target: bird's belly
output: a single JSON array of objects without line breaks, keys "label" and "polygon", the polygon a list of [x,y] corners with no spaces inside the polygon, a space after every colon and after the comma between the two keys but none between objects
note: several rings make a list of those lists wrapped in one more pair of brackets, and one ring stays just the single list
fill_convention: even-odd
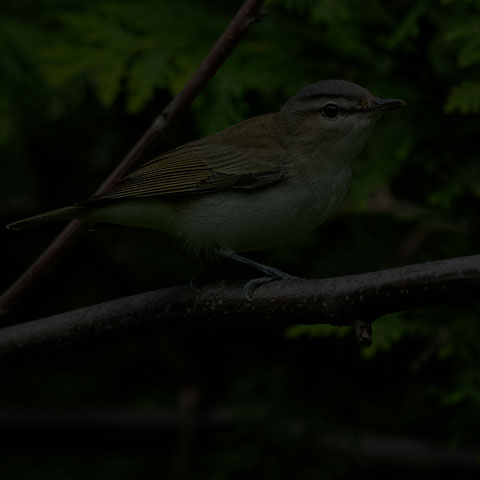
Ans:
[{"label": "bird's belly", "polygon": [[178,238],[193,252],[207,251],[220,247],[242,252],[267,249],[280,244],[288,243],[314,229],[329,215],[342,199],[346,191],[348,181],[333,181],[331,176],[329,182],[315,182],[299,184],[289,180],[265,189],[249,191],[227,191],[207,195],[176,198],[155,198],[131,199],[106,205],[85,216],[85,219],[100,222],[107,222],[156,229]]},{"label": "bird's belly", "polygon": [[178,236],[184,238],[188,246],[195,250],[207,249],[217,246],[241,252],[267,249],[277,245],[288,243],[314,229],[326,218],[342,199],[346,190],[338,191],[332,183],[300,187],[286,182],[273,188],[248,192],[224,192],[207,196],[192,202],[184,211],[177,224]]}]

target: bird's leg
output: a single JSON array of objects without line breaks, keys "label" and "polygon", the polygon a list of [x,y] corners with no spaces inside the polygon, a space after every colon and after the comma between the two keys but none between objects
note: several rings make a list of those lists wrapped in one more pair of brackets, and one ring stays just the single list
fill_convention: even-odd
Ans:
[{"label": "bird's leg", "polygon": [[255,278],[248,281],[243,288],[244,294],[247,300],[251,301],[251,296],[258,287],[275,280],[292,279],[298,278],[273,267],[265,265],[242,256],[228,250],[223,249],[219,249],[218,254],[223,257],[229,259],[248,265],[265,274],[265,277]]},{"label": "bird's leg", "polygon": [[250,266],[254,268],[268,276],[272,278],[278,278],[287,277],[291,278],[291,276],[280,270],[275,268],[255,261],[247,258],[228,250],[223,249],[219,249],[218,253],[221,256]]}]

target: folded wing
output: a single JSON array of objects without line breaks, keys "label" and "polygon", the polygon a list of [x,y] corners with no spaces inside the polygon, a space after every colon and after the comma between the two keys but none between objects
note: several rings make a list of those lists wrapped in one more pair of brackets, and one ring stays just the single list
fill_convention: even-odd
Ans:
[{"label": "folded wing", "polygon": [[261,135],[249,124],[246,138],[241,141],[232,141],[237,135],[230,129],[237,128],[242,124],[237,125],[210,137],[187,144],[161,155],[124,178],[110,192],[93,198],[93,200],[135,198],[214,192],[230,189],[251,189],[263,187],[283,179],[289,176],[289,165],[287,152],[270,137],[253,139]]}]

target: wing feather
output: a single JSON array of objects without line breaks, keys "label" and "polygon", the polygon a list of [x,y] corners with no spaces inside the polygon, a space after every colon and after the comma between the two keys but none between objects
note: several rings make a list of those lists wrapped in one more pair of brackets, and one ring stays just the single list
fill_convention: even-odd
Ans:
[{"label": "wing feather", "polygon": [[[212,192],[228,189],[245,189],[260,188],[288,177],[290,168],[287,152],[278,140],[279,136],[273,134],[272,129],[277,123],[273,117],[278,114],[269,114],[242,122],[214,135],[182,146],[161,155],[125,177],[109,192],[93,198],[94,200],[151,197]],[[271,135],[264,135],[267,130]]]}]

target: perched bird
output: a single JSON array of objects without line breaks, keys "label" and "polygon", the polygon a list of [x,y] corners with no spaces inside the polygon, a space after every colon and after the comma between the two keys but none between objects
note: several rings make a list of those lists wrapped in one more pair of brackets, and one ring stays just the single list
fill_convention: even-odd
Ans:
[{"label": "perched bird", "polygon": [[359,85],[341,80],[328,80],[315,83],[303,88],[285,103],[280,111],[250,118],[214,134],[186,144],[162,154],[125,177],[110,191],[89,200],[12,223],[7,228],[20,229],[58,220],[79,219],[93,222],[110,223],[155,229],[180,239],[191,253],[217,254],[252,265],[268,277],[249,282],[245,288],[247,298],[256,286],[269,280],[288,276],[281,271],[245,258],[237,253],[267,249],[288,242],[320,225],[345,196],[350,181],[354,160],[362,149],[376,121],[384,111],[406,106],[402,100],[376,98]]}]

